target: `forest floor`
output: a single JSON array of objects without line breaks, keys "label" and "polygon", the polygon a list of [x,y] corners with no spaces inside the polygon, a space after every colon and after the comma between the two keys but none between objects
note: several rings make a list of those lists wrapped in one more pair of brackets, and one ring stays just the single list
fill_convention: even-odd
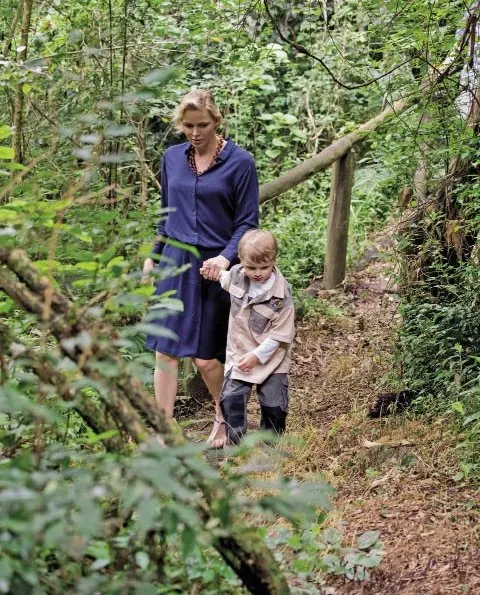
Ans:
[{"label": "forest floor", "polygon": [[458,469],[458,435],[453,432],[453,416],[431,419],[405,414],[369,419],[368,412],[381,392],[388,392],[388,378],[394,367],[394,333],[398,320],[399,297],[395,293],[392,266],[380,249],[348,275],[343,289],[339,291],[310,291],[343,314],[338,316],[320,316],[315,323],[299,324],[295,348],[295,360],[291,375],[292,395],[289,428],[305,440],[304,446],[283,470],[301,476],[320,471],[336,488],[335,515],[343,521],[343,530],[353,543],[355,536],[365,531],[378,530],[384,546],[384,559],[368,581],[356,583],[342,579],[328,579],[326,593],[375,595],[464,594],[480,593],[480,490],[452,480]]},{"label": "forest floor", "polygon": [[[295,342],[294,361],[290,377],[291,399],[287,436],[301,439],[281,466],[283,473],[305,481],[320,473],[336,488],[334,516],[340,523],[347,542],[353,544],[356,537],[365,531],[379,531],[385,557],[366,582],[353,582],[339,577],[327,577],[320,593],[331,595],[421,595],[480,594],[480,490],[452,478],[458,472],[458,435],[454,431],[453,414],[434,419],[406,413],[371,420],[367,415],[380,393],[389,391],[388,380],[394,368],[394,336],[397,323],[399,298],[395,291],[392,268],[379,242],[380,250],[373,249],[356,269],[350,272],[342,289],[333,291],[317,290],[315,283],[308,289],[311,295],[319,300],[321,314],[308,322],[299,321]],[[258,412],[256,401],[252,398],[249,408],[254,428]]]}]

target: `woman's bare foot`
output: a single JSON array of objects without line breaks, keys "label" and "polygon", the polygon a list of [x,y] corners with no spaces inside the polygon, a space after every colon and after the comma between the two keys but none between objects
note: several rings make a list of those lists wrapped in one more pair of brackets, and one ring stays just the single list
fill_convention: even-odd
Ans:
[{"label": "woman's bare foot", "polygon": [[213,448],[222,448],[226,445],[228,440],[226,433],[226,421],[216,419],[215,417],[214,422],[213,429],[206,442]]}]

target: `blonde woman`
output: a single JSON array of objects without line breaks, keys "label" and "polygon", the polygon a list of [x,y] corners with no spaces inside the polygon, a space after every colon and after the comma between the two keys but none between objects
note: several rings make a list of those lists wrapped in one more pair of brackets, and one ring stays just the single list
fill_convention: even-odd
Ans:
[{"label": "blonde woman", "polygon": [[[154,374],[155,395],[158,402],[168,415],[172,415],[177,391],[178,358],[192,357],[214,400],[215,414],[213,428],[207,442],[216,448],[224,446],[227,440],[223,415],[220,406],[220,394],[223,380],[226,342],[230,302],[228,294],[216,283],[222,271],[228,269],[237,258],[238,243],[245,232],[258,226],[258,185],[256,169],[252,156],[229,139],[225,139],[217,133],[221,122],[221,114],[210,92],[206,90],[194,90],[183,97],[175,112],[174,123],[186,136],[187,142],[169,147],[163,155],[161,171],[162,207],[170,209],[166,218],[162,217],[157,228],[157,239],[153,251],[179,266],[191,265],[184,273],[157,282],[156,295],[173,290],[184,305],[184,312],[154,321],[178,335],[178,340],[163,336],[151,335],[147,337],[147,347],[156,351],[156,366]],[[174,246],[169,238],[196,247],[201,257],[197,259],[191,252]],[[156,266],[153,258],[146,258],[143,269],[146,275]],[[201,267],[205,270],[203,279],[199,273]]]}]

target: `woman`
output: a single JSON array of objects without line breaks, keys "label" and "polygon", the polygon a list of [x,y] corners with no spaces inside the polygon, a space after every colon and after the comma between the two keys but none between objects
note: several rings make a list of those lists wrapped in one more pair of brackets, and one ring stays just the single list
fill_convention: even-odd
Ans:
[{"label": "woman", "polygon": [[[222,447],[226,442],[225,422],[220,407],[220,392],[222,387],[229,308],[229,296],[215,283],[221,271],[227,269],[236,258],[238,242],[247,230],[258,226],[258,183],[254,161],[250,154],[231,141],[223,139],[217,132],[221,119],[221,114],[209,90],[195,90],[185,96],[176,109],[174,123],[187,137],[188,142],[168,148],[163,155],[161,172],[162,206],[169,209],[166,219],[161,218],[157,231],[158,238],[152,253],[162,254],[162,262],[173,262],[176,266],[191,265],[187,271],[156,283],[156,295],[172,289],[184,305],[183,313],[158,320],[159,324],[174,332],[179,339],[154,335],[147,337],[147,346],[157,352],[154,381],[156,400],[168,415],[172,416],[176,396],[179,357],[192,357],[215,401],[215,416],[213,429],[207,441],[215,448]],[[201,257],[196,259],[193,253],[169,243],[169,239],[195,246]],[[146,258],[143,269],[144,274],[150,273],[155,265],[153,258]],[[201,266],[207,267],[207,278],[203,279],[198,272]]]}]

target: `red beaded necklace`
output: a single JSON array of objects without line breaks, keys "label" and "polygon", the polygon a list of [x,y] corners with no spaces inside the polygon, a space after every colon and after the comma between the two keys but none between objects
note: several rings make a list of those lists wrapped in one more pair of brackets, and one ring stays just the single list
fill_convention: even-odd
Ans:
[{"label": "red beaded necklace", "polygon": [[213,156],[212,160],[206,169],[199,173],[196,164],[194,147],[192,146],[189,147],[188,156],[188,162],[190,167],[194,174],[198,176],[201,175],[210,169],[215,163],[217,158],[221,151],[223,147],[224,142],[224,138],[221,136],[219,136],[215,152]]}]

